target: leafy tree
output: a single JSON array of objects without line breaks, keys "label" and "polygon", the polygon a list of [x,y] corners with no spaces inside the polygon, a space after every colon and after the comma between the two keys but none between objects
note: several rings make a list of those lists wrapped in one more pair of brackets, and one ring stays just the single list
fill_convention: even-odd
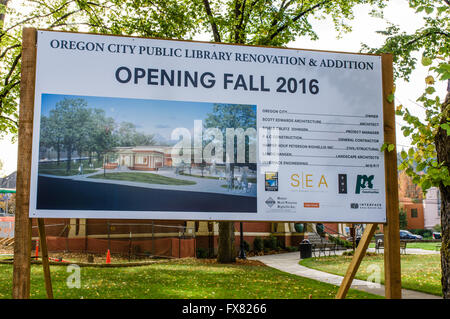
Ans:
[{"label": "leafy tree", "polygon": [[408,222],[407,221],[407,214],[403,208],[400,208],[399,213],[399,217],[400,229],[407,229]]},{"label": "leafy tree", "polygon": [[0,211],[2,211],[9,214],[14,214],[15,212],[16,194],[2,194],[2,200],[0,200]]},{"label": "leafy tree", "polygon": [[57,165],[59,166],[60,162],[60,158],[63,147],[63,127],[58,124],[59,120],[57,113],[52,113],[49,117],[43,116],[41,117],[40,142],[40,146],[47,148],[52,148],[56,151],[57,155]]},{"label": "leafy tree", "polygon": [[[23,9],[18,10],[11,6],[12,1],[6,0],[0,0],[0,137],[6,134],[10,134],[15,138],[17,134],[18,126],[18,108],[20,81],[22,27],[32,27],[50,29],[62,29],[76,31],[78,24],[89,25],[89,17],[83,11],[85,1],[63,0],[50,1],[46,0],[40,1],[15,1],[15,3],[21,2]],[[91,6],[101,5],[92,2]]]},{"label": "leafy tree", "polygon": [[153,135],[137,132],[136,127],[133,123],[127,122],[121,122],[116,133],[117,135],[117,142],[118,146],[143,146],[154,145],[155,143],[153,139]]},{"label": "leafy tree", "polygon": [[[450,36],[450,1],[422,0],[409,0],[409,6],[419,14],[423,14],[423,26],[412,33],[402,32],[398,26],[391,24],[382,34],[388,36],[383,48],[372,50],[370,52],[392,52],[394,57],[395,77],[408,80],[418,61],[415,56],[418,52],[423,55],[420,62],[423,66],[428,67],[429,73],[424,80],[426,87],[424,93],[416,100],[425,110],[425,118],[423,119],[403,105],[397,106],[396,114],[402,117],[406,124],[402,128],[403,134],[410,137],[413,145],[409,150],[401,152],[401,162],[399,169],[404,170],[412,179],[414,183],[419,185],[425,193],[432,186],[439,187],[441,195],[441,214],[442,236],[441,264],[442,270],[442,288],[444,298],[450,298],[450,178],[449,170],[450,158]],[[436,92],[435,86],[437,82],[447,83],[447,92]],[[390,149],[394,150],[394,145],[384,146]],[[393,91],[389,99],[394,98]],[[444,100],[440,97],[446,93]]]},{"label": "leafy tree", "polygon": [[61,133],[62,143],[66,152],[67,160],[67,165],[66,170],[70,172],[73,152],[77,151],[80,155],[86,144],[87,129],[84,124],[87,122],[90,117],[86,101],[82,99],[78,99],[64,98],[64,99],[56,103],[55,109],[50,111],[51,117],[55,117],[57,120],[53,123]]}]

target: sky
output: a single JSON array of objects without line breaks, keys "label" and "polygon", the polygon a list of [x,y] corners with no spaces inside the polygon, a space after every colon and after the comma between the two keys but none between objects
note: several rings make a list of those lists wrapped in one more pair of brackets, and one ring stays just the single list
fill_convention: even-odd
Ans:
[{"label": "sky", "polygon": [[[287,46],[293,48],[312,49],[351,52],[360,52],[362,42],[372,47],[380,47],[383,42],[383,37],[375,31],[384,30],[387,24],[381,19],[368,16],[371,7],[363,5],[355,8],[354,13],[355,19],[349,22],[353,29],[351,33],[343,34],[341,38],[337,39],[337,34],[334,30],[332,21],[326,20],[316,20],[310,21],[319,36],[319,40],[315,41],[308,40],[303,38],[292,42]],[[424,79],[427,74],[427,70],[419,65],[410,78],[410,82],[406,82],[401,80],[396,81],[395,105],[402,104],[410,109],[412,113],[420,116],[424,116],[424,109],[415,102],[425,87]],[[422,21],[421,17],[408,7],[407,1],[403,0],[390,0],[385,11],[384,19],[399,25],[403,31],[412,32],[422,25]],[[0,159],[3,163],[3,169],[0,173],[0,176],[9,174],[16,170],[17,162],[17,144],[11,143],[10,136],[0,140]],[[396,128],[397,146],[398,150],[406,148],[410,145],[410,140],[404,137],[400,128],[403,122],[400,117],[396,117]],[[436,87],[437,92],[442,92],[441,98],[444,97],[446,90],[446,83],[439,83]],[[209,36],[198,36],[195,40],[209,41]]]}]

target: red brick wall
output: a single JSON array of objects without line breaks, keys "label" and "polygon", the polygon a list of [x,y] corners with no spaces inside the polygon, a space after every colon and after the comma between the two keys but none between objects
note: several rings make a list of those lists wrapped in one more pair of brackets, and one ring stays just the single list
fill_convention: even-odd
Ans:
[{"label": "red brick wall", "polygon": [[[407,228],[410,229],[424,229],[424,216],[423,207],[422,203],[410,203],[412,204],[407,203],[409,204],[404,204],[404,208],[407,214],[407,224],[408,222]],[[417,217],[412,217],[412,212],[413,208],[417,210]]]}]

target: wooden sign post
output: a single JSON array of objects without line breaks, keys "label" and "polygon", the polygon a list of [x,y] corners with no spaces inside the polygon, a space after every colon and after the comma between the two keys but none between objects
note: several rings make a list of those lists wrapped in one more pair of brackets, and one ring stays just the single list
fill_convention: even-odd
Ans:
[{"label": "wooden sign post", "polygon": [[31,168],[33,125],[35,89],[36,55],[37,33],[35,28],[23,28],[21,75],[20,104],[19,117],[18,144],[17,183],[15,222],[15,235],[13,277],[13,288],[12,297],[16,299],[25,299],[30,297],[30,263],[31,241],[31,220],[29,216],[30,186]]},{"label": "wooden sign post", "polygon": [[[33,128],[36,60],[37,30],[33,28],[23,28],[22,51],[21,87],[20,94],[19,127],[17,177],[17,187],[15,221],[15,238],[13,272],[13,286],[12,297],[16,299],[28,299],[30,296],[30,276],[31,260],[30,255],[31,249],[32,221],[29,217],[30,184],[31,170]],[[42,260],[47,297],[52,300],[53,296],[50,273],[44,219],[37,219],[41,248]]]}]

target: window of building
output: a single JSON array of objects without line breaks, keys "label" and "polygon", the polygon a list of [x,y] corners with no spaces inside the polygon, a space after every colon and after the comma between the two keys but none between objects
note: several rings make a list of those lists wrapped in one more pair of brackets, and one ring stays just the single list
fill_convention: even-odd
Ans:
[{"label": "window of building", "polygon": [[418,216],[418,212],[416,208],[412,208],[414,209],[411,209],[411,217],[413,218],[417,218]]}]

